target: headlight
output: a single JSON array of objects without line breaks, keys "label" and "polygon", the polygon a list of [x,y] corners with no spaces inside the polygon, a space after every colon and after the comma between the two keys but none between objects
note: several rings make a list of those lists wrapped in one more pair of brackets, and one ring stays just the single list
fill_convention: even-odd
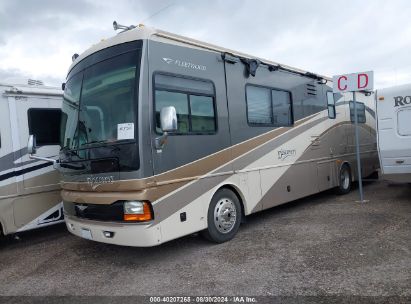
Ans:
[{"label": "headlight", "polygon": [[124,214],[144,214],[144,202],[136,201],[126,201],[124,204]]},{"label": "headlight", "polygon": [[125,200],[123,209],[124,211],[124,218],[123,216],[124,221],[145,221],[152,220],[153,218],[150,204],[149,202],[137,201],[126,201]]}]

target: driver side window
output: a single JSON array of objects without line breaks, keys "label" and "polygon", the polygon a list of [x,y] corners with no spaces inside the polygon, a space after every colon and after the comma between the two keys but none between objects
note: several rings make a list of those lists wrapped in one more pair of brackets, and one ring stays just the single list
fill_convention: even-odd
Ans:
[{"label": "driver side window", "polygon": [[189,131],[188,103],[188,97],[186,94],[174,92],[155,90],[156,110],[156,131],[161,134],[160,117],[160,112],[163,107],[174,106],[176,110],[177,116],[177,127],[178,125],[177,133],[184,134],[188,133]]},{"label": "driver side window", "polygon": [[178,135],[197,134],[215,134],[217,126],[216,118],[214,85],[209,81],[198,80],[176,76],[157,74],[155,77],[155,91],[154,95],[155,111],[155,125],[157,133],[161,133],[160,116],[161,109],[165,107],[172,106],[176,109],[177,119],[177,132],[173,133]]}]

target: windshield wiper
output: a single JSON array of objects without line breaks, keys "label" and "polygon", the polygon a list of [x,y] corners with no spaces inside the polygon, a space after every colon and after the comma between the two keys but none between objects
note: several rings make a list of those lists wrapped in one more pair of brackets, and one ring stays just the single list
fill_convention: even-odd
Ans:
[{"label": "windshield wiper", "polygon": [[63,147],[61,150],[61,152],[68,153],[72,155],[78,156],[78,154],[74,149],[70,149],[70,148],[66,146],[67,147]]},{"label": "windshield wiper", "polygon": [[95,144],[105,143],[109,141],[107,140],[95,140],[97,141],[93,141],[81,144],[81,146],[83,146]]},{"label": "windshield wiper", "polygon": [[[106,143],[110,143],[110,141],[108,140],[100,140],[98,141],[94,141],[87,143],[82,144],[81,146],[87,146],[95,144]],[[99,148],[104,148],[111,149],[113,151],[120,151],[120,148],[116,145],[102,145],[104,146],[99,146]]]}]

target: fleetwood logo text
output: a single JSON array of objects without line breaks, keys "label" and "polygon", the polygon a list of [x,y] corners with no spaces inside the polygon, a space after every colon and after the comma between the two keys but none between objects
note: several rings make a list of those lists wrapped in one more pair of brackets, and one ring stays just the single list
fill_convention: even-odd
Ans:
[{"label": "fleetwood logo text", "polygon": [[174,64],[180,67],[194,69],[204,71],[206,70],[206,66],[192,63],[190,62],[180,60],[176,60],[169,58],[162,58],[164,62],[165,62],[168,64]]},{"label": "fleetwood logo text", "polygon": [[114,176],[102,176],[98,177],[89,177],[87,178],[87,182],[92,188],[94,190],[102,184],[112,184],[114,181]]}]

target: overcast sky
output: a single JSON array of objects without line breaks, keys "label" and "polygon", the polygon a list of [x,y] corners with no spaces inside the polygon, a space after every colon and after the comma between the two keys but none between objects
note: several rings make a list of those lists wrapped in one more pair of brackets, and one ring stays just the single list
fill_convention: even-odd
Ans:
[{"label": "overcast sky", "polygon": [[82,52],[102,39],[115,35],[112,26],[113,20],[126,25],[143,23],[147,25],[208,42],[328,76],[342,73],[375,70],[375,88],[384,87],[411,82],[411,2],[407,0],[378,1],[374,0],[319,0],[305,1],[255,0],[251,1],[231,0],[113,0],[0,0],[0,81],[9,81],[18,78],[31,78],[43,80],[46,84],[59,86],[64,80],[73,54]]}]

